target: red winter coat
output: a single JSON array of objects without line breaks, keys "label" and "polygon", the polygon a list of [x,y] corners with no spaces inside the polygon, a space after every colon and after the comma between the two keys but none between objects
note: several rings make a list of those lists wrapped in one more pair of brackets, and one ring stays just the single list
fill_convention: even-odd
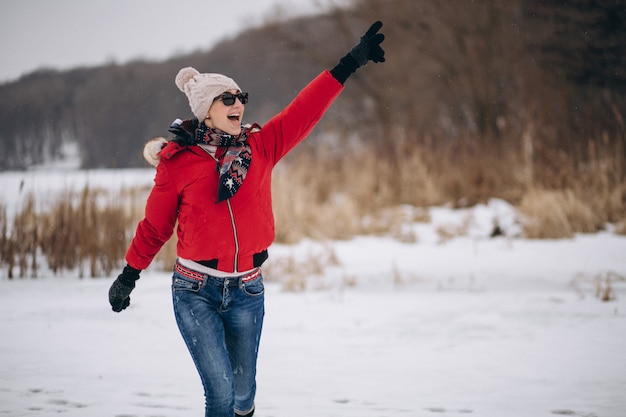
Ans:
[{"label": "red winter coat", "polygon": [[177,219],[177,253],[180,257],[196,261],[217,259],[217,269],[227,272],[245,271],[253,268],[253,255],[266,250],[273,241],[275,236],[271,194],[271,173],[277,162],[306,137],[344,87],[328,71],[324,71],[304,88],[288,106],[264,125],[262,129],[249,132],[248,137],[252,152],[252,162],[244,182],[238,191],[231,199],[216,204],[218,181],[215,160],[199,146],[183,146],[171,141],[161,151],[153,188],[147,201],[144,219],[140,222],[126,255],[126,260],[130,266],[141,270],[146,268],[163,245],[171,236]]}]

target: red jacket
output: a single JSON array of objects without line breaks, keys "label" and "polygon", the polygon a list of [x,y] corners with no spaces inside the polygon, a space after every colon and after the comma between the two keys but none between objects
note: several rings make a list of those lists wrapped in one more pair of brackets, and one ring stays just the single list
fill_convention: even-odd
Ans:
[{"label": "red jacket", "polygon": [[177,220],[177,256],[196,261],[218,259],[217,269],[228,272],[249,270],[253,268],[253,255],[266,250],[275,238],[271,193],[271,173],[277,162],[306,137],[344,87],[328,71],[324,71],[306,86],[289,105],[265,124],[262,129],[250,132],[248,136],[252,152],[252,162],[244,182],[237,193],[229,200],[216,203],[218,180],[215,160],[198,146],[183,146],[171,141],[162,149],[153,187],[147,201],[144,219],[140,222],[126,255],[126,260],[130,266],[141,270],[146,268],[163,245],[171,236]]}]

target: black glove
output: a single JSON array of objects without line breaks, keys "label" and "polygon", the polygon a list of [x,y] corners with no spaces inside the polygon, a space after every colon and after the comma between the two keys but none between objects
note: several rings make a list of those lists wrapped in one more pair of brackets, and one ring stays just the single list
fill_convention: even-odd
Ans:
[{"label": "black glove", "polygon": [[349,53],[341,59],[339,63],[329,72],[341,83],[345,83],[346,79],[360,67],[367,64],[368,60],[376,63],[385,62],[384,51],[380,45],[385,38],[382,33],[377,33],[383,25],[381,21],[376,21],[361,38],[359,43],[351,49]]},{"label": "black glove", "polygon": [[175,136],[172,140],[182,146],[189,146],[198,144],[198,140],[194,136],[193,131],[194,133],[199,126],[199,121],[195,118],[187,120],[183,121],[179,119],[175,120],[169,127],[169,132]]},{"label": "black glove", "polygon": [[128,264],[123,270],[123,271],[112,284],[109,291],[109,301],[112,307],[112,310],[116,312],[120,312],[129,306],[130,302],[130,294],[135,287],[135,282],[140,278],[139,275],[141,271],[131,267]]}]

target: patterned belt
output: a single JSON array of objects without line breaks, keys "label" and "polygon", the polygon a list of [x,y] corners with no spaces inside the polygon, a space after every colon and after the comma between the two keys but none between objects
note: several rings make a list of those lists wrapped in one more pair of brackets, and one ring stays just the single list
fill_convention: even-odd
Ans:
[{"label": "patterned belt", "polygon": [[241,281],[245,283],[253,280],[257,278],[261,275],[261,269],[259,268],[255,268],[254,270],[249,273],[242,276],[241,277]]},{"label": "patterned belt", "polygon": [[191,279],[199,281],[204,281],[205,277],[205,274],[200,273],[185,267],[181,265],[177,262],[175,265],[175,271],[184,276]]},{"label": "patterned belt", "polygon": [[[203,281],[207,275],[193,270],[185,267],[177,262],[175,265],[175,271],[184,276],[190,279],[198,281]],[[242,282],[248,282],[253,280],[257,278],[261,275],[261,268],[256,268],[247,274],[233,278],[241,279]]]}]

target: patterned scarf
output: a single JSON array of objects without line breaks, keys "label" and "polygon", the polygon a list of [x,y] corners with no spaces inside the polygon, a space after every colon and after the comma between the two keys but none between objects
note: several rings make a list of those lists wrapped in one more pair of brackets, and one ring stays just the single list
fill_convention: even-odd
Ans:
[{"label": "patterned scarf", "polygon": [[251,129],[260,127],[256,124],[251,127],[243,126],[240,136],[229,135],[220,130],[207,127],[204,123],[199,123],[196,118],[184,120],[177,119],[170,125],[169,132],[175,135],[173,140],[183,146],[204,145],[215,147],[216,151],[214,156],[217,162],[217,170],[220,176],[217,203],[233,197],[243,183],[251,163],[252,153],[251,148],[248,143],[248,133]]},{"label": "patterned scarf", "polygon": [[203,122],[195,132],[195,140],[196,144],[204,144],[217,147],[215,157],[219,174],[218,198],[217,199],[218,203],[234,196],[242,185],[251,164],[252,154],[251,148],[248,142],[248,133],[249,129],[242,127],[241,135],[235,136],[227,134],[220,130],[207,127]]}]

